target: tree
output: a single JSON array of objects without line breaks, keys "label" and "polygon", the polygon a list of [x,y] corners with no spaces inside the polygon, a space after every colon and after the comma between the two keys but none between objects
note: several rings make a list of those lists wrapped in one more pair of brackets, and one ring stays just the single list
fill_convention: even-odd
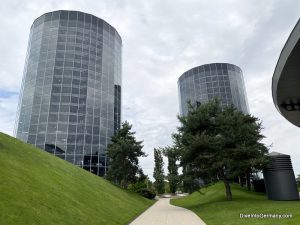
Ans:
[{"label": "tree", "polygon": [[261,141],[264,137],[261,133],[262,127],[261,123],[258,118],[250,115],[246,115],[231,106],[224,109],[218,118],[218,122],[220,125],[220,134],[224,137],[223,144],[223,149],[229,152],[231,157],[230,168],[231,172],[230,173],[231,177],[241,175],[239,174],[244,174],[246,181],[247,187],[250,191],[251,184],[250,179],[251,174],[257,170],[261,170],[268,160],[266,156],[268,149]]},{"label": "tree", "polygon": [[142,150],[142,141],[136,141],[134,134],[136,133],[131,131],[132,127],[126,120],[122,125],[122,126],[111,139],[111,143],[109,144],[107,149],[107,153],[110,158],[110,167],[106,178],[120,186],[124,188],[127,188],[129,184],[137,181],[143,174],[142,170],[139,165],[138,157],[145,157],[146,155]]},{"label": "tree", "polygon": [[175,163],[178,161],[179,157],[179,153],[177,148],[175,147],[164,147],[166,148],[162,148],[162,150],[163,154],[167,157],[168,161],[168,173],[167,178],[169,182],[169,184],[170,192],[174,194],[177,190],[178,185],[179,181],[178,169],[178,165]]},{"label": "tree", "polygon": [[218,179],[223,180],[225,187],[227,200],[232,200],[232,196],[229,179],[241,173],[250,174],[253,168],[261,168],[266,161],[265,153],[269,150],[260,142],[264,136],[260,134],[262,127],[258,119],[250,115],[245,115],[232,107],[222,108],[218,100],[214,100],[195,108],[190,105],[190,109],[187,116],[178,117],[181,125],[178,129],[178,133],[173,135],[175,142],[181,153],[181,163],[185,170],[195,178],[200,177],[206,181]]},{"label": "tree", "polygon": [[162,194],[165,192],[164,181],[164,167],[163,169],[164,164],[162,155],[162,151],[159,149],[155,149],[154,147],[154,157],[155,165],[153,174],[154,180],[155,178],[154,186],[158,194]]},{"label": "tree", "polygon": [[139,174],[138,178],[135,182],[130,184],[128,187],[128,189],[129,189],[136,192],[137,191],[140,189],[148,188],[148,183],[149,179],[147,175],[145,175],[142,173],[140,174]]}]

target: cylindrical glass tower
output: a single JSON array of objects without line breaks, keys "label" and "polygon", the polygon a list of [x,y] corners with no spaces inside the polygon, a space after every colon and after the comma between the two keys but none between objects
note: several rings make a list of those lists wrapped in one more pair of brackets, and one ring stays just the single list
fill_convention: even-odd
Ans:
[{"label": "cylindrical glass tower", "polygon": [[105,21],[92,15],[75,11],[53,11],[45,14],[36,19],[31,28],[18,111],[16,137],[28,143],[32,144],[86,169],[98,175],[105,175],[107,167],[106,147],[115,131],[120,127],[121,107],[121,62],[122,40],[117,31]]},{"label": "cylindrical glass tower", "polygon": [[180,115],[187,115],[188,111],[188,100],[193,104],[200,104],[216,98],[220,99],[222,107],[233,105],[239,110],[246,114],[250,112],[249,111],[245,88],[242,71],[240,68],[234,65],[226,63],[214,63],[210,64],[207,64],[193,68],[187,71],[180,76],[178,82],[180,109]]}]

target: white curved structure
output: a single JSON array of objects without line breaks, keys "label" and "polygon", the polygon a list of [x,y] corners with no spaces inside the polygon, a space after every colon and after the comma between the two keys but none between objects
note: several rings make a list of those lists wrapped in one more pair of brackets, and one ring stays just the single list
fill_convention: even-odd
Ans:
[{"label": "white curved structure", "polygon": [[280,55],[273,75],[272,82],[272,94],[274,103],[279,112],[290,122],[296,126],[300,127],[300,19],[299,19],[282,50]]}]

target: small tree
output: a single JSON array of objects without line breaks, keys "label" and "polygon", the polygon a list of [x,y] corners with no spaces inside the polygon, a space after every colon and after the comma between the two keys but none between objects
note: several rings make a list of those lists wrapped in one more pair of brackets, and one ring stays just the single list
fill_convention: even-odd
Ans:
[{"label": "small tree", "polygon": [[165,192],[164,181],[164,167],[163,169],[164,164],[162,155],[162,151],[159,149],[155,149],[154,147],[154,157],[155,165],[153,174],[154,180],[155,178],[154,186],[158,194],[162,194]]},{"label": "small tree", "polygon": [[170,192],[174,194],[177,190],[178,184],[179,184],[178,165],[176,164],[179,158],[179,156],[178,149],[175,147],[166,147],[162,149],[164,155],[167,157],[168,161],[168,173],[167,178],[169,182],[169,184]]},{"label": "small tree", "polygon": [[219,124],[220,128],[219,134],[223,137],[223,150],[229,152],[228,158],[231,158],[229,164],[226,166],[231,170],[229,174],[230,177],[237,176],[244,173],[248,190],[250,190],[251,185],[250,181],[250,177],[253,172],[258,169],[262,169],[267,161],[267,157],[264,155],[268,152],[268,148],[260,141],[265,137],[261,133],[262,127],[261,123],[258,118],[250,115],[246,115],[231,106],[224,109],[218,117],[217,122]]},{"label": "small tree", "polygon": [[181,153],[181,163],[185,171],[192,175],[196,178],[200,177],[205,180],[210,180],[221,179],[225,183],[226,195],[227,200],[232,200],[232,195],[229,180],[234,176],[244,173],[250,174],[252,170],[261,168],[266,160],[265,154],[268,150],[266,146],[260,142],[264,136],[260,134],[261,130],[261,124],[258,119],[250,115],[245,115],[232,107],[226,108],[222,108],[218,100],[213,100],[194,109],[190,104],[190,110],[187,116],[178,117],[181,125],[178,129],[178,133],[173,135],[175,142]]},{"label": "small tree", "polygon": [[107,175],[107,179],[111,181],[124,188],[127,188],[130,183],[135,183],[143,174],[142,170],[139,165],[138,157],[145,157],[146,155],[142,150],[142,141],[136,141],[134,134],[136,133],[131,131],[132,127],[126,120],[122,125],[122,126],[111,139],[111,143],[107,146],[107,153],[110,158],[110,167]]},{"label": "small tree", "polygon": [[129,189],[136,192],[137,191],[140,189],[143,189],[148,187],[148,181],[149,179],[147,175],[143,174],[142,170],[141,172],[140,170],[137,180],[136,179],[135,183],[131,183],[128,187],[128,189]]}]

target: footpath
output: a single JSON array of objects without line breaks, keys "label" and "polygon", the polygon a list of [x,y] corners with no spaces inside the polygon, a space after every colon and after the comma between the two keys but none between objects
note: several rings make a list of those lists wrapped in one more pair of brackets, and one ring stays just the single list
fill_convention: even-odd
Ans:
[{"label": "footpath", "polygon": [[169,202],[171,198],[160,198],[156,203],[138,217],[129,225],[206,225],[195,213],[187,209],[171,205]]}]

